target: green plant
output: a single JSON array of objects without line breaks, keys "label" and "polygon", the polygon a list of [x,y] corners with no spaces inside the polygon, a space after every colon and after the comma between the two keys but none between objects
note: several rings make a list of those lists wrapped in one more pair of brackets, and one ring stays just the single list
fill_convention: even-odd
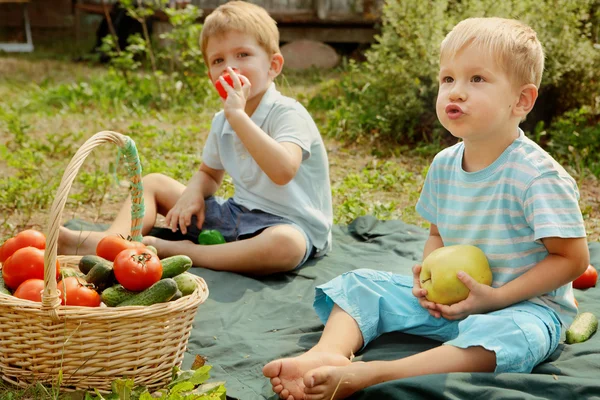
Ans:
[{"label": "green plant", "polygon": [[547,140],[546,146],[551,154],[559,161],[572,166],[581,179],[588,172],[600,178],[600,160],[597,156],[600,152],[600,111],[595,112],[589,107],[584,107],[578,109],[570,110],[554,120],[548,128],[544,130],[544,124],[540,123],[533,135],[540,140]]},{"label": "green plant", "polygon": [[490,16],[518,18],[532,26],[537,32],[547,54],[546,67],[538,104],[526,123],[531,126],[571,109],[594,105],[600,89],[600,51],[593,46],[598,46],[599,0],[513,0],[500,2],[496,0],[433,0],[427,2],[405,1],[386,2],[384,6],[382,30],[376,42],[366,54],[367,62],[362,64],[350,63],[348,70],[339,82],[326,82],[320,95],[310,101],[311,109],[328,109],[325,133],[336,138],[356,142],[366,137],[412,145],[437,141],[441,131],[434,108],[437,89],[438,49],[445,34],[458,22],[464,18]]},{"label": "green plant", "polygon": [[165,388],[152,393],[142,386],[135,386],[133,380],[129,379],[120,379],[113,382],[112,387],[112,393],[103,395],[96,391],[95,396],[91,394],[86,394],[85,400],[218,400],[225,400],[226,396],[226,390],[223,382],[208,383],[210,366],[205,365],[195,370],[181,370],[177,367],[173,367],[172,382]]}]

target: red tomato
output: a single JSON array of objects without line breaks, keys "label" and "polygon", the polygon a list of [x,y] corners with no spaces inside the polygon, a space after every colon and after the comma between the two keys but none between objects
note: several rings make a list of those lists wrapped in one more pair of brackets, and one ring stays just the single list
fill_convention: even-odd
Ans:
[{"label": "red tomato", "polygon": [[[226,90],[218,79],[215,84],[215,88],[216,88],[221,98],[226,99],[228,94]],[[229,72],[226,71],[221,75],[228,84],[233,87],[233,78],[230,76]],[[237,68],[233,68],[233,71],[237,74],[239,74],[239,70]],[[244,85],[244,82],[240,79],[242,86]]]},{"label": "red tomato", "polygon": [[[34,247],[26,247],[18,250],[4,262],[2,270],[2,276],[7,286],[12,289],[16,289],[20,284],[29,279],[44,279],[44,250],[38,249]],[[58,259],[56,261],[56,279],[60,274],[60,265]]]},{"label": "red tomato", "polygon": [[100,306],[101,298],[99,294],[93,289],[93,285],[87,283],[83,280],[77,277],[68,277],[57,283],[57,287],[61,294],[61,304],[66,305],[92,307],[96,307]]},{"label": "red tomato", "polygon": [[584,289],[595,286],[597,282],[598,277],[598,273],[596,269],[591,265],[589,265],[584,273],[577,278],[577,279],[573,281],[573,287],[577,289]]},{"label": "red tomato", "polygon": [[151,286],[162,278],[162,265],[157,255],[145,249],[128,249],[118,254],[114,261],[113,267],[115,276],[118,282],[125,288],[132,291],[141,291]]},{"label": "red tomato", "polygon": [[96,250],[96,255],[101,257],[110,261],[114,261],[117,255],[122,251],[128,249],[133,249],[137,248],[144,249],[146,248],[144,244],[140,242],[131,241],[124,238],[120,236],[107,236],[102,238],[98,244]]},{"label": "red tomato", "polygon": [[42,292],[44,289],[44,279],[28,279],[19,285],[13,295],[18,298],[23,299],[29,300],[37,302],[41,302],[42,298]]},{"label": "red tomato", "polygon": [[32,229],[28,229],[19,233],[14,237],[7,240],[0,248],[0,262],[5,262],[16,250],[30,246],[40,249],[45,249],[46,239],[45,235],[41,232]]}]

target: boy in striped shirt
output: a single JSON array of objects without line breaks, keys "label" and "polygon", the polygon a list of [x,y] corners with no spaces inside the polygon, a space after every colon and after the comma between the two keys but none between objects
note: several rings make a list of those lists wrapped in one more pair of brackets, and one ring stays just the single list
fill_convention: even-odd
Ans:
[{"label": "boy in striped shirt", "polygon": [[[578,191],[575,181],[551,156],[523,134],[518,125],[532,109],[537,97],[544,64],[543,49],[533,29],[517,21],[497,18],[472,18],[460,22],[442,42],[441,48],[437,115],[444,127],[462,141],[440,152],[432,161],[416,210],[432,224],[422,257],[443,246],[470,243],[486,252],[493,274],[492,287],[480,284],[461,271],[457,276],[470,290],[469,298],[450,306],[431,303],[419,283],[420,265],[415,266],[411,277],[370,270],[352,271],[318,287],[314,307],[326,326],[318,344],[298,357],[272,361],[262,369],[281,398],[299,400],[338,399],[377,383],[418,375],[457,372],[529,372],[554,352],[566,327],[571,323],[576,313],[571,281],[583,273],[590,260],[582,216],[578,204]],[[378,336],[389,331],[400,331],[441,341],[444,345],[403,359],[352,363],[349,358]]]}]

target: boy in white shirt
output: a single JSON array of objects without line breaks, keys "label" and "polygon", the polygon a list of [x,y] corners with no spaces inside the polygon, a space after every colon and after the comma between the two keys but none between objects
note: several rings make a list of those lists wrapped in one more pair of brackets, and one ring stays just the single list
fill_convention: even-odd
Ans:
[{"label": "boy in white shirt", "polygon": [[[304,264],[310,257],[323,255],[331,248],[332,204],[327,154],[323,141],[312,118],[300,103],[279,93],[273,81],[281,72],[284,61],[279,49],[279,34],[274,20],[261,7],[242,1],[232,1],[218,7],[206,18],[201,35],[201,47],[211,80],[215,85],[219,80],[228,95],[223,102],[223,110],[214,117],[204,150],[202,164],[186,186],[162,174],[151,174],[143,178],[145,213],[141,234],[148,234],[154,225],[157,214],[165,215],[167,226],[187,240],[169,241],[147,236],[142,241],[156,247],[161,258],[181,254],[190,256],[195,266],[219,270],[262,275],[292,270]],[[108,230],[104,232],[77,231],[61,228],[59,239],[59,254],[94,254],[97,243],[105,236],[117,234],[126,236],[130,231],[130,198],[123,206]],[[226,240],[225,244],[206,246],[195,245],[200,230],[218,229]],[[222,183],[225,171],[231,176],[235,187],[235,196],[226,200],[212,197]],[[226,71],[231,75],[233,84],[229,85],[222,76]]]}]

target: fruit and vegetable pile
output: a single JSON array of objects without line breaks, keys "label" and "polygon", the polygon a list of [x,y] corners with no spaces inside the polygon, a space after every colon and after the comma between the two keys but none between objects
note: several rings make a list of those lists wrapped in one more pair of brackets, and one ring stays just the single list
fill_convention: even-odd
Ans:
[{"label": "fruit and vegetable pile", "polygon": [[[196,282],[193,275],[186,272],[193,264],[189,256],[181,255],[159,259],[154,248],[116,236],[107,236],[98,243],[95,255],[86,255],[80,259],[78,269],[66,267],[61,268],[58,259],[56,266],[56,279],[62,305],[97,307],[103,304],[108,307],[143,306],[172,301],[191,294],[196,290]],[[43,233],[33,230],[25,230],[5,242],[0,248],[0,261],[2,265],[2,274],[0,280],[0,292],[31,301],[41,302],[42,292],[44,288],[44,252],[46,239]]]}]

